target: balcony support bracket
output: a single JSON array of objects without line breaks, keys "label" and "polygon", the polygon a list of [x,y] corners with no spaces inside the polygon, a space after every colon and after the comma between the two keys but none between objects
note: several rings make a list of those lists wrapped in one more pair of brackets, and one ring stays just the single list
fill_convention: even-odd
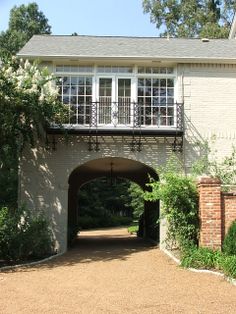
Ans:
[{"label": "balcony support bracket", "polygon": [[182,152],[183,150],[183,135],[180,137],[175,136],[174,141],[172,144],[172,151],[175,152]]}]

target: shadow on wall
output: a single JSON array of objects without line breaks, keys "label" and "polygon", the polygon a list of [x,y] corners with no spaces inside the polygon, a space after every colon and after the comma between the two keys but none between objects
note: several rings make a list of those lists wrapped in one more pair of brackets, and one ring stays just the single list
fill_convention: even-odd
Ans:
[{"label": "shadow on wall", "polygon": [[[57,172],[55,177],[55,153],[52,149],[46,150],[44,143],[40,143],[36,148],[25,147],[20,163],[19,201],[27,206],[31,210],[36,212],[43,211],[52,228],[56,251],[65,249],[61,248],[59,243],[63,237],[66,237],[66,226],[63,222],[67,216],[67,199],[68,185],[64,186],[61,182],[65,181],[66,173]],[[67,168],[65,172],[70,172]]]},{"label": "shadow on wall", "polygon": [[200,160],[205,159],[207,160],[209,156],[209,150],[207,146],[209,144],[206,139],[202,136],[198,130],[187,116],[185,115],[184,120],[185,118],[185,130],[184,151],[184,156],[185,168],[187,172],[190,172],[194,164],[195,163]]}]

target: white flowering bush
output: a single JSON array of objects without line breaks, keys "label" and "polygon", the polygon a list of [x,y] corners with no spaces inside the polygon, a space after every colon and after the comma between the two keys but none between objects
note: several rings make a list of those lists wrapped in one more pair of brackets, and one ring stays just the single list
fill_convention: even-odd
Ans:
[{"label": "white flowering bush", "polygon": [[28,61],[24,61],[13,57],[9,62],[0,65],[0,205],[4,205],[12,204],[16,200],[16,196],[17,178],[18,156],[25,143],[34,144],[35,138],[41,134],[41,130],[53,122],[61,123],[64,111],[64,107],[62,103],[58,101],[58,93],[54,77],[50,74],[46,68],[42,69],[35,64]]},{"label": "white flowering bush", "polygon": [[56,120],[59,122],[63,114],[63,106],[58,100],[58,92],[53,75],[49,73],[47,69],[41,69],[34,63],[32,64],[28,61],[18,60],[14,57],[12,60],[4,65],[0,68],[0,117],[1,141],[7,141],[13,137],[18,140],[18,144],[22,145],[27,141],[33,142],[34,131],[39,130],[41,126],[44,126]]}]

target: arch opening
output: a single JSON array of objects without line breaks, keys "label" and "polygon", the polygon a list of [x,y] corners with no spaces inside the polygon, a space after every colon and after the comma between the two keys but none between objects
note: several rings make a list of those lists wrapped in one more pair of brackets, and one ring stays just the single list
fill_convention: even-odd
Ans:
[{"label": "arch opening", "polygon": [[[120,178],[128,180],[137,184],[144,190],[149,189],[146,185],[149,181],[149,176],[158,181],[158,176],[155,170],[148,166],[138,161],[119,157],[106,157],[104,158],[94,159],[83,164],[73,170],[69,178],[68,205],[68,245],[71,245],[72,241],[76,236],[78,228],[79,220],[78,192],[82,186],[93,180],[104,177],[112,179],[113,178]],[[159,201],[153,202],[144,201],[144,212],[139,222],[139,236],[150,239],[159,243],[159,225],[156,223],[159,217]]]}]

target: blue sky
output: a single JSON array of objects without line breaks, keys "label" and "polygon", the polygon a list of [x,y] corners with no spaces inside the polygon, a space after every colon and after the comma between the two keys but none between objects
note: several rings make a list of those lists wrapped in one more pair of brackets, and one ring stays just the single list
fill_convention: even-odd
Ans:
[{"label": "blue sky", "polygon": [[33,1],[15,0],[0,0],[0,31],[6,30],[8,26],[9,14],[11,8],[15,5],[27,4],[31,2],[37,2],[39,9],[46,15],[52,28],[52,34],[70,34],[76,31],[78,34],[93,35],[116,35],[139,36],[158,36],[158,31],[155,26],[150,21],[149,15],[143,13],[142,4],[142,0],[39,0]]}]

